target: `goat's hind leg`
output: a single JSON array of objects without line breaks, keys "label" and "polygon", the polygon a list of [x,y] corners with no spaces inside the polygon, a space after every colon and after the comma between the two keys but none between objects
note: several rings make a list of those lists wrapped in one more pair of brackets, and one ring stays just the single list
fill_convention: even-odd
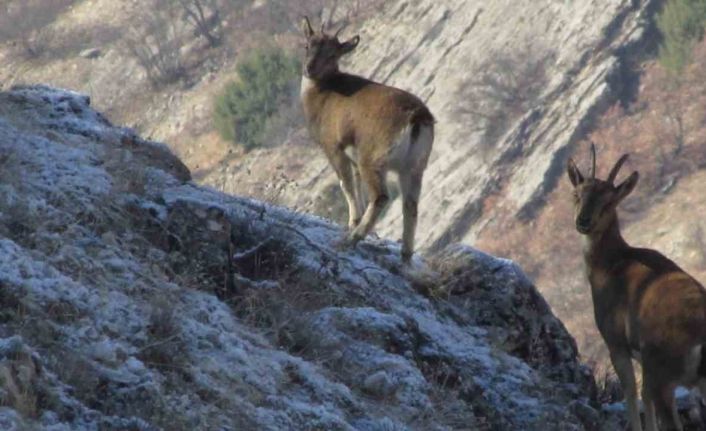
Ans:
[{"label": "goat's hind leg", "polygon": [[403,227],[402,248],[401,253],[402,261],[406,263],[410,261],[414,251],[415,234],[418,217],[418,203],[421,190],[422,180],[423,174],[415,172],[400,173],[399,180],[403,204]]},{"label": "goat's hind leg", "polygon": [[[366,208],[366,201],[364,191],[362,185],[361,177],[358,165],[355,163],[351,162],[353,177],[356,207],[359,215],[363,214]],[[360,217],[356,222],[356,227],[360,222]]]}]

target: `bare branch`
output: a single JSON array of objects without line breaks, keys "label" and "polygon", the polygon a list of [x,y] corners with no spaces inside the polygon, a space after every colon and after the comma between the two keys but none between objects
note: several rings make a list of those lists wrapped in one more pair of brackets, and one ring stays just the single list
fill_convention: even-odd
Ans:
[{"label": "bare branch", "polygon": [[184,18],[194,29],[194,34],[205,38],[211,47],[214,47],[221,43],[220,26],[220,10],[216,0],[176,0],[183,10]]}]

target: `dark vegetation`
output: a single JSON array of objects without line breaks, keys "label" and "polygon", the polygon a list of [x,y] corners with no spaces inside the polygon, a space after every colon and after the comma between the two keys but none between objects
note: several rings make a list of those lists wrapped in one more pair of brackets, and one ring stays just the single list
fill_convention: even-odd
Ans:
[{"label": "dark vegetation", "polygon": [[659,61],[667,70],[676,75],[680,75],[686,66],[691,63],[693,46],[703,37],[706,20],[706,0],[669,0],[664,6],[657,18],[657,25],[663,37],[663,41],[659,50]]},{"label": "dark vegetation", "polygon": [[[238,65],[237,69],[239,80],[229,83],[216,99],[214,111],[214,123],[221,136],[226,140],[241,144],[247,149],[265,145],[265,129],[274,124],[280,127],[289,127],[284,108],[297,104],[296,87],[300,74],[300,64],[297,58],[288,55],[280,48],[264,48],[253,53]],[[275,117],[281,108],[283,114]],[[291,122],[296,122],[294,115]]]}]

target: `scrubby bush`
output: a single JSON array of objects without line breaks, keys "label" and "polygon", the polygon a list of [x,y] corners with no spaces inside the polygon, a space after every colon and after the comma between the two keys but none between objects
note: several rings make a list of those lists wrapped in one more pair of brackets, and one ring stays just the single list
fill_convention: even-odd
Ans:
[{"label": "scrubby bush", "polygon": [[183,17],[193,29],[195,35],[204,37],[207,40],[210,47],[214,47],[220,44],[221,40],[220,30],[220,8],[217,0],[176,0],[183,12]]},{"label": "scrubby bush", "polygon": [[214,124],[223,138],[242,145],[247,149],[263,145],[267,125],[282,107],[291,106],[295,94],[292,89],[300,75],[300,65],[298,60],[278,48],[266,48],[256,52],[242,62],[237,69],[239,80],[228,84],[222,93],[216,99],[214,113]]},{"label": "scrubby bush", "polygon": [[11,41],[22,48],[22,54],[30,58],[37,57],[42,54],[52,36],[50,29],[46,28],[75,1],[73,0],[54,0],[50,2],[42,0],[8,0],[0,3],[0,43]]},{"label": "scrubby bush", "polygon": [[663,36],[663,40],[659,50],[659,60],[664,67],[675,74],[679,74],[690,61],[691,57],[691,52],[695,43],[703,37],[706,20],[706,0],[669,0],[657,17],[657,25]]},{"label": "scrubby bush", "polygon": [[537,104],[548,81],[547,68],[554,62],[555,52],[526,47],[512,52],[502,52],[493,56],[478,68],[479,72],[463,82],[459,87],[459,91],[467,103],[458,107],[458,112],[469,125],[469,129],[482,133],[481,145],[483,150],[491,149],[514,122]]},{"label": "scrubby bush", "polygon": [[184,32],[183,24],[178,18],[177,12],[168,0],[153,0],[146,8],[145,13],[139,15],[128,26],[124,42],[129,54],[133,56],[146,73],[149,81],[155,88],[176,82],[184,77],[186,72],[183,62],[180,48],[183,42],[181,37]]}]

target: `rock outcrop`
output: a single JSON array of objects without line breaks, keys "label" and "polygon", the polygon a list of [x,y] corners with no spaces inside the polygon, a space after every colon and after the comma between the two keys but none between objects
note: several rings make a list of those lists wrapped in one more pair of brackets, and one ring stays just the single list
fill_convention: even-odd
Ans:
[{"label": "rock outcrop", "polygon": [[0,94],[0,415],[2,429],[164,429],[301,430],[597,429],[603,418],[592,406],[593,376],[578,362],[575,343],[516,264],[463,246],[451,246],[407,268],[399,264],[399,247],[385,240],[366,239],[356,250],[338,251],[336,245],[344,232],[325,220],[197,186],[190,181],[189,172],[164,146],[138,138],[131,130],[114,127],[90,108],[86,96],[45,87],[24,87]]}]

